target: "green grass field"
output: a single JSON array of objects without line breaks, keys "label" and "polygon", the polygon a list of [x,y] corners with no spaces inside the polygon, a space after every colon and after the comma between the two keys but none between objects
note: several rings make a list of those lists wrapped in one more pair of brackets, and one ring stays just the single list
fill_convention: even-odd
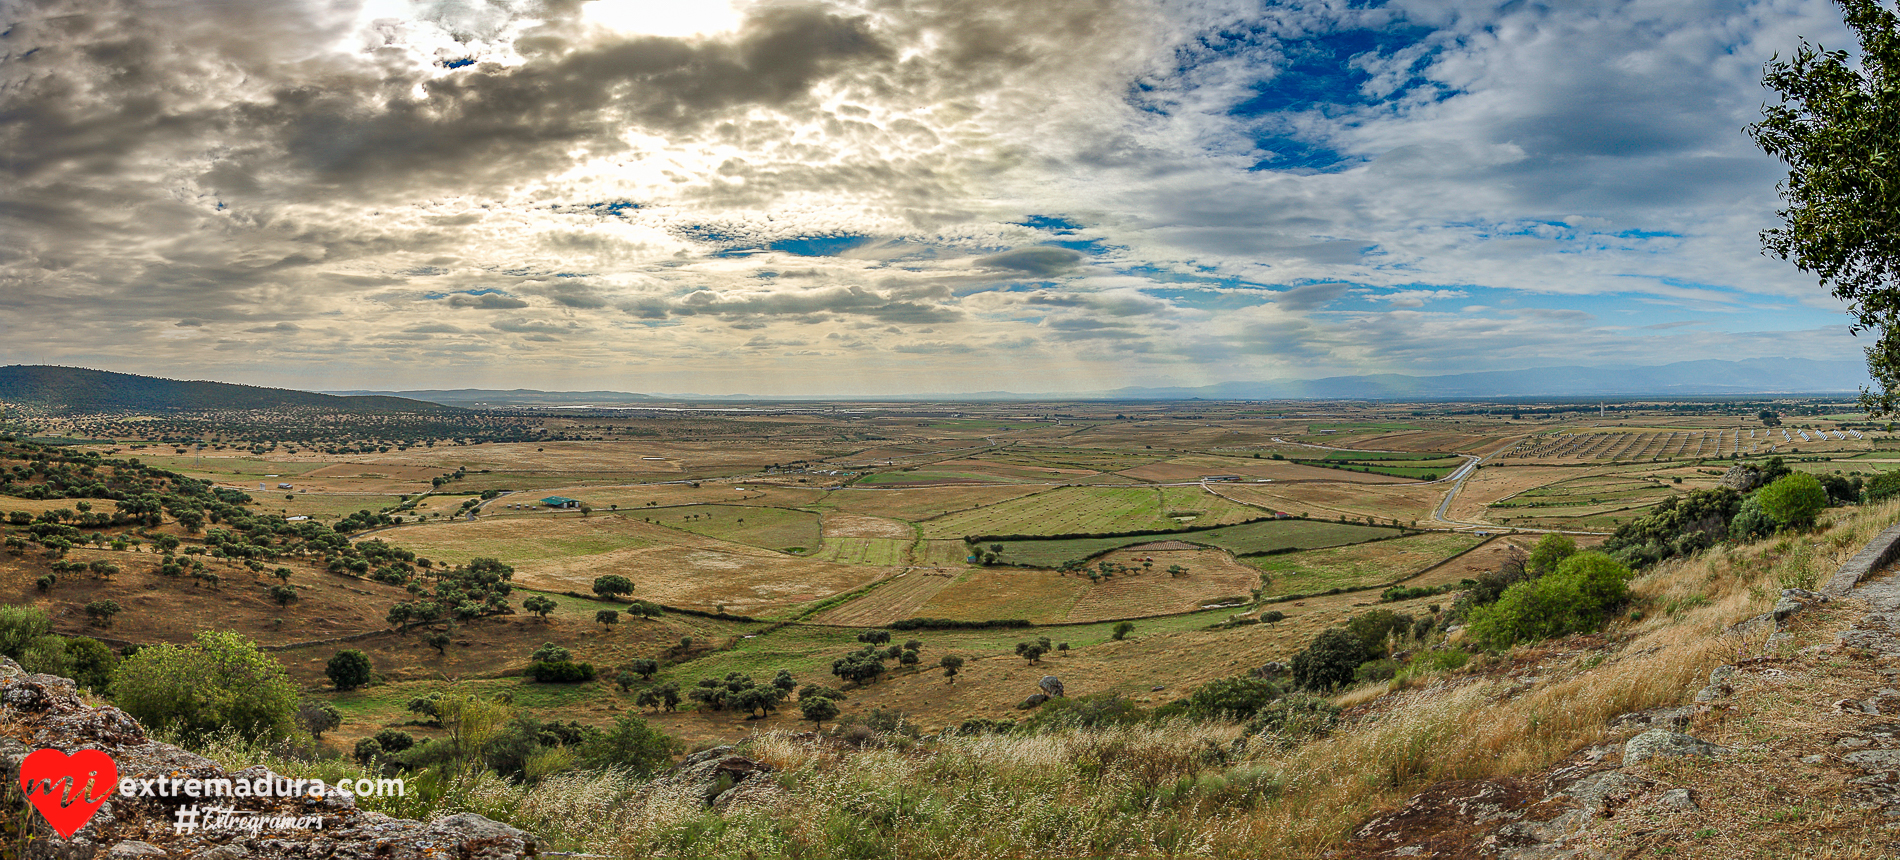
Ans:
[{"label": "green grass field", "polygon": [[463,564],[476,557],[498,558],[511,564],[594,555],[628,548],[646,546],[652,543],[628,533],[625,526],[616,527],[615,518],[601,516],[533,522],[522,519],[438,523],[405,527],[372,534],[370,538],[382,538],[440,563]]},{"label": "green grass field", "polygon": [[1216,547],[1240,555],[1297,547],[1304,549],[1359,543],[1400,534],[1399,529],[1305,520],[1271,520],[1177,534],[1097,538],[1006,541],[1000,559],[1009,564],[1055,567],[1066,561],[1085,558],[1120,547],[1169,540],[1175,540]]},{"label": "green grass field", "polygon": [[1314,593],[1336,588],[1355,588],[1385,583],[1414,573],[1479,544],[1483,538],[1465,534],[1431,533],[1356,545],[1310,550],[1297,553],[1251,558],[1246,561],[1269,576],[1268,594]]},{"label": "green grass field", "polygon": [[878,566],[901,566],[909,563],[909,551],[912,541],[882,538],[832,537],[824,539],[824,544],[812,557],[845,564],[856,564]]},{"label": "green grass field", "polygon": [[925,538],[949,539],[988,534],[1035,534],[1102,533],[1176,528],[1185,522],[1172,515],[1192,515],[1192,522],[1205,523],[1241,520],[1264,515],[1263,511],[1236,504],[1193,487],[1176,488],[1066,487],[1045,493],[951,514],[921,524]]},{"label": "green grass field", "polygon": [[770,549],[811,548],[820,545],[820,517],[812,512],[780,508],[728,505],[691,505],[629,512],[658,524],[711,537]]}]

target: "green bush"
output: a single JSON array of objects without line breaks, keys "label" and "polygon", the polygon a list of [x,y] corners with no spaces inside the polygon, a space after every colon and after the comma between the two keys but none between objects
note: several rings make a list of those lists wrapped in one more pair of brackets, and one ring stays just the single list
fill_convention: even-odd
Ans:
[{"label": "green bush", "polygon": [[1245,726],[1248,734],[1267,738],[1280,746],[1289,747],[1311,737],[1322,737],[1331,732],[1337,723],[1340,709],[1324,698],[1299,693],[1284,697],[1265,709]]},{"label": "green bush", "polygon": [[1357,666],[1375,655],[1368,652],[1360,638],[1338,628],[1329,628],[1318,635],[1308,647],[1294,656],[1291,662],[1292,679],[1296,685],[1307,689],[1325,691],[1350,683]]},{"label": "green bush", "polygon": [[1495,604],[1475,610],[1469,618],[1468,635],[1483,648],[1500,649],[1517,643],[1594,630],[1627,599],[1630,568],[1599,552],[1585,552],[1567,558],[1549,575],[1510,586]]},{"label": "green bush", "polygon": [[1574,540],[1566,536],[1554,533],[1543,535],[1531,552],[1526,565],[1533,576],[1540,576],[1554,571],[1561,562],[1577,552],[1577,546]]},{"label": "green bush", "polygon": [[1346,630],[1360,640],[1368,654],[1368,658],[1383,656],[1387,653],[1388,638],[1395,635],[1402,637],[1409,634],[1413,621],[1411,615],[1398,613],[1385,609],[1375,609],[1352,618],[1347,622]]},{"label": "green bush", "polygon": [[1870,501],[1879,501],[1889,499],[1900,495],[1900,470],[1895,470],[1882,473],[1866,482],[1864,491],[1865,497]]},{"label": "green bush", "polygon": [[19,659],[28,644],[52,632],[50,620],[41,609],[31,606],[0,606],[0,655]]},{"label": "green bush", "polygon": [[1373,660],[1363,663],[1355,669],[1354,676],[1355,683],[1363,683],[1388,681],[1395,677],[1401,668],[1401,664],[1394,659],[1383,659]]},{"label": "green bush", "polygon": [[1827,507],[1828,495],[1820,481],[1812,475],[1805,473],[1793,473],[1760,490],[1757,494],[1762,511],[1773,518],[1781,527],[1803,529],[1811,527],[1819,513]]},{"label": "green bush", "polygon": [[1778,525],[1775,519],[1766,513],[1761,506],[1761,497],[1759,493],[1748,497],[1730,524],[1729,536],[1737,541],[1763,537],[1772,534]]},{"label": "green bush", "polygon": [[592,767],[624,767],[638,776],[648,776],[671,765],[673,755],[682,748],[682,744],[631,713],[626,713],[617,718],[613,726],[589,739],[581,748],[581,759]]},{"label": "green bush", "polygon": [[123,661],[110,686],[112,700],[149,729],[174,731],[187,737],[202,737],[227,727],[247,738],[283,738],[293,735],[298,692],[281,663],[241,635],[227,631],[203,631],[196,635],[194,643],[182,646],[164,644],[145,646]]},{"label": "green bush", "polygon": [[1023,729],[1030,732],[1065,729],[1091,729],[1139,722],[1147,716],[1137,704],[1112,693],[1051,699],[1036,710],[1034,714],[1021,724]]},{"label": "green bush", "polygon": [[534,681],[544,683],[578,683],[594,680],[596,673],[595,667],[589,663],[578,663],[570,661],[537,661],[530,664],[528,674]]},{"label": "green bush", "polygon": [[1214,680],[1197,688],[1187,699],[1187,713],[1198,718],[1246,721],[1283,694],[1281,688],[1269,681],[1242,676]]},{"label": "green bush", "polygon": [[338,691],[350,691],[369,684],[373,676],[373,670],[370,658],[361,650],[347,649],[336,653],[328,662],[326,668],[326,675],[333,683]]}]

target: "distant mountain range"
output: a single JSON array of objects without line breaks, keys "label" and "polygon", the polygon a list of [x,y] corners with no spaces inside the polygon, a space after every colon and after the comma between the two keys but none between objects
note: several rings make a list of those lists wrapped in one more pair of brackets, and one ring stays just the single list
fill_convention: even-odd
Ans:
[{"label": "distant mountain range", "polygon": [[[385,392],[362,390],[334,391],[325,393],[343,396],[391,396],[459,407],[494,406],[531,406],[618,405],[668,399],[651,395],[612,391],[577,391],[555,392],[524,389],[502,390],[472,389],[416,390],[394,392]],[[697,399],[697,394],[684,396]]]},{"label": "distant mountain range", "polygon": [[1870,383],[1864,363],[1856,361],[1827,361],[1797,358],[1689,361],[1656,366],[1566,366],[1429,376],[1389,374],[1264,382],[1232,382],[1194,388],[1123,388],[1107,394],[1114,399],[1318,399],[1425,400],[1484,398],[1633,396],[1651,395],[1682,396],[1774,394],[1813,394],[1853,392]]},{"label": "distant mountain range", "polygon": [[72,367],[15,365],[0,367],[0,401],[33,407],[59,415],[130,411],[158,413],[224,409],[239,410],[316,409],[352,414],[447,413],[460,410],[433,402],[387,396],[343,396],[207,381],[182,381]]},{"label": "distant mountain range", "polygon": [[1085,400],[1444,400],[1500,398],[1670,396],[1722,396],[1851,393],[1870,383],[1864,365],[1856,361],[1830,361],[1796,358],[1702,360],[1655,366],[1565,366],[1431,376],[1385,374],[1255,382],[1230,382],[1198,387],[1131,387],[1087,393],[1021,393],[998,391],[874,397],[769,397],[754,395],[641,394],[611,391],[553,392],[519,389],[502,391],[481,389],[331,392],[344,395],[387,395],[456,406],[632,406],[669,401],[753,401],[868,400],[872,401]]}]

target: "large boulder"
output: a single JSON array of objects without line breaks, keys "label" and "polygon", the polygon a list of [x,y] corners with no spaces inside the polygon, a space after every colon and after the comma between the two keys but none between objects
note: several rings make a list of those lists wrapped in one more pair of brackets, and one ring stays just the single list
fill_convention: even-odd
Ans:
[{"label": "large boulder", "polygon": [[692,754],[641,791],[647,795],[667,795],[694,800],[706,806],[724,809],[741,797],[758,795],[768,785],[776,787],[771,780],[758,778],[773,771],[773,766],[737,754],[733,746],[721,746]]},{"label": "large boulder", "polygon": [[[255,839],[240,831],[175,833],[176,812],[193,802],[181,797],[113,794],[70,839],[62,839],[39,814],[22,812],[23,803],[0,804],[0,830],[20,835],[16,857],[26,860],[124,860],[159,856],[221,858],[371,858],[401,860],[448,857],[482,860],[531,857],[543,850],[541,841],[525,832],[468,812],[425,822],[395,818],[358,808],[350,794],[333,792],[317,797],[219,797],[204,804],[234,808],[235,814],[321,820],[321,828],[271,829]],[[57,749],[69,754],[90,747],[112,757],[121,780],[289,780],[258,765],[231,773],[211,760],[171,745],[150,740],[138,722],[117,708],[86,705],[69,679],[26,673],[11,659],[0,658],[0,769],[0,786],[19,787],[21,762],[37,749]]]},{"label": "large boulder", "polygon": [[1704,756],[1716,756],[1728,752],[1725,748],[1683,733],[1661,729],[1654,729],[1635,736],[1625,743],[1622,760],[1625,766],[1654,758]]},{"label": "large boulder", "polygon": [[1055,675],[1041,677],[1038,683],[1040,689],[1051,698],[1064,698],[1064,685]]},{"label": "large boulder", "polygon": [[1754,490],[1762,485],[1762,476],[1760,471],[1755,467],[1743,464],[1736,464],[1726,471],[1721,480],[1722,485],[1744,493]]}]

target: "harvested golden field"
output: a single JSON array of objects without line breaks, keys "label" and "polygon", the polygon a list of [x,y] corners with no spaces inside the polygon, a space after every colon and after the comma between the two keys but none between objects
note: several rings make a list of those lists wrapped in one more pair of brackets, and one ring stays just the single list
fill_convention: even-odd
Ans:
[{"label": "harvested golden field", "polygon": [[819,505],[831,509],[911,521],[921,521],[946,514],[998,503],[1053,489],[1046,485],[1021,485],[1001,487],[944,487],[879,489],[847,487],[831,491]]},{"label": "harvested golden field", "polygon": [[508,504],[529,505],[538,508],[538,498],[560,496],[579,499],[598,510],[611,510],[616,504],[621,512],[632,512],[645,507],[708,504],[731,505],[757,505],[777,507],[802,507],[810,505],[823,498],[826,491],[801,487],[789,488],[772,484],[723,481],[704,481],[696,488],[686,484],[647,484],[628,486],[560,486],[512,494],[483,508],[483,516],[517,514],[521,509],[509,509]]},{"label": "harvested golden field", "polygon": [[874,627],[921,615],[920,611],[935,595],[952,582],[954,574],[928,570],[911,570],[899,574],[883,583],[870,593],[812,618],[812,623]]},{"label": "harvested golden field", "polygon": [[[1222,551],[1198,548],[1165,549],[1152,545],[1131,547],[1104,555],[1098,561],[1140,568],[1147,562],[1149,570],[1136,576],[1117,575],[1086,587],[1061,621],[1074,622],[1107,620],[1195,611],[1210,603],[1246,600],[1260,583],[1259,572]],[[1165,571],[1177,565],[1189,572],[1178,578]]]},{"label": "harvested golden field", "polygon": [[1594,474],[1577,467],[1511,466],[1486,464],[1475,471],[1466,479],[1446,513],[1453,520],[1479,522],[1489,521],[1491,512],[1488,506],[1500,499],[1550,484]]},{"label": "harvested golden field", "polygon": [[1141,480],[1163,483],[1193,482],[1209,475],[1237,475],[1281,481],[1317,481],[1362,484],[1413,483],[1412,479],[1304,465],[1287,460],[1215,457],[1202,455],[1177,458],[1165,462],[1124,470],[1118,474]]},{"label": "harvested golden field", "polygon": [[828,540],[835,537],[878,538],[909,541],[915,539],[915,529],[908,523],[900,520],[847,513],[830,513],[823,516],[823,535]]},{"label": "harvested golden field", "polygon": [[528,564],[599,554],[632,547],[651,545],[665,538],[665,531],[618,515],[602,514],[586,517],[570,513],[545,515],[540,518],[487,519],[406,526],[376,532],[371,536],[409,549],[440,563],[461,565],[476,557],[496,558],[518,567]]},{"label": "harvested golden field", "polygon": [[1025,619],[1041,623],[1060,621],[1067,617],[1070,609],[1090,586],[1085,578],[1058,576],[1054,571],[985,568],[968,570],[939,591],[916,612],[916,616],[957,620]]},{"label": "harvested golden field", "polygon": [[1343,514],[1355,519],[1371,516],[1382,522],[1408,523],[1429,518],[1431,511],[1449,488],[1449,484],[1421,485],[1416,483],[1367,485],[1348,485],[1333,483],[1263,484],[1220,485],[1213,487],[1213,491],[1237,501],[1275,511],[1318,517],[1335,517]]}]

